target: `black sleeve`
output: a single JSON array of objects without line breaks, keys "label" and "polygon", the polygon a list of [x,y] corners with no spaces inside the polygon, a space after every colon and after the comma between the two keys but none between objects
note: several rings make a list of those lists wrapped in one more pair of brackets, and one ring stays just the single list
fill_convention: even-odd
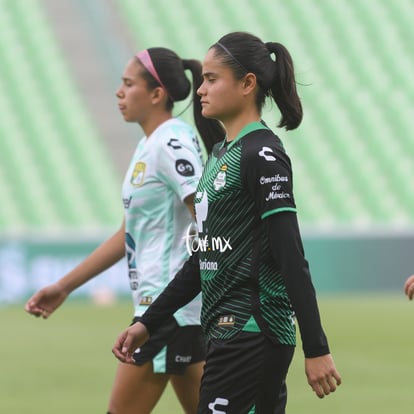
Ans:
[{"label": "black sleeve", "polygon": [[291,212],[280,212],[282,213],[272,214],[264,220],[264,226],[267,230],[270,244],[271,253],[279,268],[286,285],[288,295],[297,318],[301,336],[305,357],[309,358],[324,355],[329,353],[329,348],[326,336],[322,328],[315,290],[312,282],[308,263],[304,256],[304,251],[298,225],[296,214]]},{"label": "black sleeve", "polygon": [[174,314],[179,309],[195,298],[201,289],[198,254],[195,253],[186,261],[181,269],[153,303],[139,319],[146,327],[150,335],[166,320]]},{"label": "black sleeve", "polygon": [[254,200],[259,216],[263,218],[280,211],[296,211],[296,207],[293,195],[293,189],[291,165],[289,158],[282,148],[279,139],[271,133],[262,131],[244,143],[241,161],[241,176],[243,184]]}]

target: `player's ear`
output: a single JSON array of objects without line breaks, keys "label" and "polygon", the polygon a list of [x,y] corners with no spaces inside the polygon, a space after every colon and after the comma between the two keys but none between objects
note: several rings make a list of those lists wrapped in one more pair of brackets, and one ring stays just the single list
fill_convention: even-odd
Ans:
[{"label": "player's ear", "polygon": [[252,92],[255,88],[257,83],[256,75],[253,73],[250,72],[246,74],[243,80],[243,91],[246,95],[252,93]]},{"label": "player's ear", "polygon": [[157,87],[152,90],[152,92],[151,99],[153,104],[157,104],[162,101],[166,98],[166,92],[164,88],[160,86]]}]

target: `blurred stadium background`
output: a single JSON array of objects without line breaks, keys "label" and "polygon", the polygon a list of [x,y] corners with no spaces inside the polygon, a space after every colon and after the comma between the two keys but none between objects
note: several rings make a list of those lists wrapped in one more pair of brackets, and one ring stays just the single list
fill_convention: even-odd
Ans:
[{"label": "blurred stadium background", "polygon": [[[136,51],[153,46],[170,47],[183,57],[203,58],[208,47],[229,31],[242,30],[256,34],[266,41],[278,41],[287,46],[293,57],[305,112],[304,124],[294,132],[278,131],[292,159],[299,218],[316,287],[323,292],[364,291],[401,291],[403,281],[414,269],[413,251],[414,243],[414,55],[412,51],[414,4],[413,0],[288,0],[210,0],[0,0],[0,201],[0,304],[21,302],[33,291],[63,275],[120,225],[122,216],[120,188],[124,173],[141,132],[137,126],[127,125],[118,112],[115,95],[125,63]],[[81,289],[78,294],[89,294],[107,288],[118,294],[128,293],[123,263],[107,272],[105,276]],[[268,106],[263,117],[273,128],[277,122],[276,108]]]}]

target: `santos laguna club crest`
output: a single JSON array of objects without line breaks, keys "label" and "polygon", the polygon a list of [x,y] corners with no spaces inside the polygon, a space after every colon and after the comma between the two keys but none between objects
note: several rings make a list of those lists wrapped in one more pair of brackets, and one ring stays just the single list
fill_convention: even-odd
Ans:
[{"label": "santos laguna club crest", "polygon": [[228,164],[223,164],[220,169],[213,183],[214,188],[216,191],[220,191],[226,185],[227,165]]},{"label": "santos laguna club crest", "polygon": [[135,187],[139,187],[143,185],[144,181],[145,172],[146,168],[146,164],[145,163],[140,161],[136,163],[130,179],[131,184]]}]

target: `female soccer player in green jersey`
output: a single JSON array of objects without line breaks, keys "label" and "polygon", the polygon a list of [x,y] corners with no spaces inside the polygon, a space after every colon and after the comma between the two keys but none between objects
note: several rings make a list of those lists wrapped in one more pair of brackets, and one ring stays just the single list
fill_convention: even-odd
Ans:
[{"label": "female soccer player in green jersey", "polygon": [[314,392],[321,398],[335,391],[342,380],[335,366],[321,322],[315,293],[299,230],[293,193],[291,164],[280,139],[261,120],[261,111],[267,97],[274,100],[281,114],[279,126],[290,130],[298,127],[302,119],[302,105],[297,93],[292,59],[287,49],[279,43],[264,43],[256,36],[243,32],[234,32],[223,37],[209,49],[203,64],[204,81],[199,90],[203,117],[220,120],[226,129],[226,139],[215,146],[201,177],[194,200],[199,237],[192,243],[192,255],[165,290],[136,323],[119,336],[113,348],[114,355],[124,362],[131,362],[133,350],[152,335],[158,325],[201,291],[202,295],[201,323],[209,342],[201,389],[198,413],[246,414],[251,413],[273,414],[285,412],[286,399],[285,380],[295,347],[295,325],[297,320],[302,340],[307,378]]},{"label": "female soccer player in green jersey", "polygon": [[[184,70],[190,70],[193,80],[193,99],[197,97],[197,89],[202,83],[201,63],[196,60],[183,60],[172,51],[164,48],[150,48],[139,53],[128,62],[123,73],[121,85],[116,93],[120,110],[126,122],[137,122],[146,134],[138,144],[125,177],[122,194],[125,212],[123,223],[119,230],[99,247],[77,267],[55,283],[40,290],[26,303],[26,309],[29,313],[46,318],[59,307],[70,293],[126,256],[128,264],[129,281],[135,308],[134,317],[138,318],[158,296],[189,256],[185,241],[187,230],[193,219],[193,198],[202,169],[202,158],[195,132],[190,125],[172,116],[174,102],[184,100],[191,93],[191,83]],[[205,339],[200,326],[201,298],[196,298],[165,321],[145,345],[134,350],[134,365],[119,363],[109,403],[108,414],[146,414],[151,412],[170,380],[185,413],[195,413],[198,405],[200,383],[205,357]],[[217,140],[224,137],[224,131],[219,123],[202,117],[199,99],[194,99],[195,122],[208,153]]]}]

